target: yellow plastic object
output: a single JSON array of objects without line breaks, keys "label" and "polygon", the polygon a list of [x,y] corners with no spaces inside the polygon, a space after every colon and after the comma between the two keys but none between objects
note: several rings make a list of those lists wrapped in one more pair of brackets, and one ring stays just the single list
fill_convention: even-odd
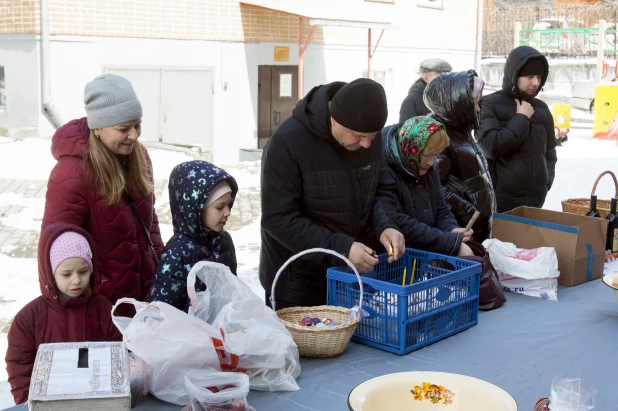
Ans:
[{"label": "yellow plastic object", "polygon": [[609,130],[615,117],[618,112],[618,87],[610,85],[597,85],[596,90],[594,104],[594,114],[593,133],[595,134],[605,132]]},{"label": "yellow plastic object", "polygon": [[554,126],[560,129],[570,129],[571,113],[571,106],[568,104],[554,104],[552,107],[552,114],[554,121]]}]

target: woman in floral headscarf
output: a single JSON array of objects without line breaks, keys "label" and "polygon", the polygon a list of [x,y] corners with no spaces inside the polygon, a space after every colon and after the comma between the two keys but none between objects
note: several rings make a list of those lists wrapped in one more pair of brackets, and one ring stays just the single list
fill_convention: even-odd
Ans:
[{"label": "woman in floral headscarf", "polygon": [[449,144],[449,139],[441,123],[429,117],[415,117],[404,122],[382,129],[383,145],[383,153],[387,164],[382,171],[388,176],[389,188],[378,191],[373,211],[376,227],[385,226],[390,222],[395,223],[404,235],[407,247],[449,255],[472,256],[472,250],[464,243],[472,237],[473,229],[466,232],[460,227],[445,200],[438,171],[433,166],[437,157]]}]

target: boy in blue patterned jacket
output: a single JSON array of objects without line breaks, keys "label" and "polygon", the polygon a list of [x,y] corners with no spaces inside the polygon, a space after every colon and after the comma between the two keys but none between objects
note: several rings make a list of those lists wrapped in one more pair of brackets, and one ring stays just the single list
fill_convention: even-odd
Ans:
[{"label": "boy in blue patterned jacket", "polygon": [[[169,196],[174,230],[174,234],[165,247],[154,276],[151,288],[147,296],[147,301],[162,301],[187,312],[190,303],[187,293],[187,276],[194,264],[200,261],[211,261],[224,264],[229,267],[232,273],[236,274],[237,264],[234,245],[230,234],[223,230],[231,211],[238,187],[234,178],[221,169],[207,162],[201,161],[190,161],[178,165],[171,172],[169,186]],[[205,291],[205,285],[197,278],[196,283],[196,291]]]}]

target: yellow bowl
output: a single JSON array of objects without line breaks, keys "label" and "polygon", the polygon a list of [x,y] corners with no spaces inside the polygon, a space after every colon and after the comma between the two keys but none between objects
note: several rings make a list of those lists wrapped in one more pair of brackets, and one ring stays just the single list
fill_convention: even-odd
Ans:
[{"label": "yellow bowl", "polygon": [[419,371],[389,374],[371,379],[360,384],[353,389],[349,395],[348,400],[349,409],[353,411],[399,411],[403,410],[418,411],[444,410],[461,411],[476,411],[487,410],[514,411],[518,410],[516,402],[512,396],[501,388],[482,380],[462,375],[448,373]]},{"label": "yellow bowl", "polygon": [[603,281],[606,285],[614,290],[616,300],[618,301],[618,287],[614,286],[614,284],[618,284],[618,273],[614,273],[603,276]]}]

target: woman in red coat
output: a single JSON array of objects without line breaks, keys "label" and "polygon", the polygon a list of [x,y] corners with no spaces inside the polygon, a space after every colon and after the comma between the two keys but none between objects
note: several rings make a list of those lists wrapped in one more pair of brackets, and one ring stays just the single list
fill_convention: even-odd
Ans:
[{"label": "woman in red coat", "polygon": [[38,248],[39,276],[40,287],[42,295],[29,303],[18,313],[12,322],[8,336],[8,347],[5,360],[7,365],[8,379],[16,405],[27,401],[32,370],[39,345],[46,343],[97,341],[122,341],[122,336],[113,323],[111,317],[112,304],[105,298],[92,293],[91,273],[93,272],[93,256],[90,246],[90,236],[78,226],[58,223],[50,226],[42,233]]},{"label": "woman in red coat", "polygon": [[157,218],[154,208],[154,188],[151,163],[145,147],[137,141],[141,132],[142,107],[129,81],[115,74],[102,74],[86,85],[84,98],[87,117],[70,122],[56,131],[52,141],[52,154],[58,161],[51,173],[48,183],[42,230],[58,221],[77,225],[89,233],[97,250],[97,270],[94,274],[93,290],[115,303],[118,298],[127,297],[143,300],[148,289],[163,247]]}]

